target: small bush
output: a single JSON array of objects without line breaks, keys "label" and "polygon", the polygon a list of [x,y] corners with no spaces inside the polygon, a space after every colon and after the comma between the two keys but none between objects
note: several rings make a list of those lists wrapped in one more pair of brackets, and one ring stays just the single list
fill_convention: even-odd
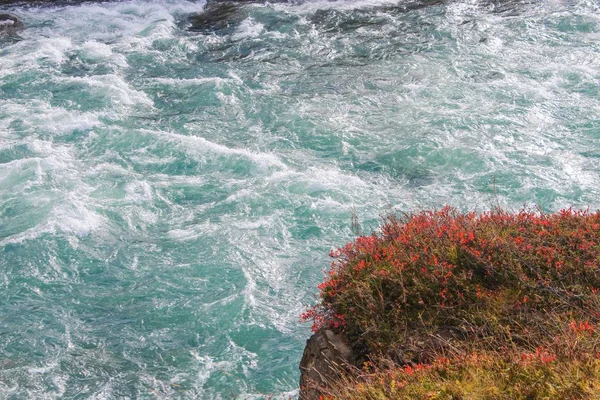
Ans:
[{"label": "small bush", "polygon": [[[304,313],[302,318],[313,321],[313,331],[324,327],[339,331],[357,351],[380,366],[392,362],[398,368],[419,365],[430,365],[440,357],[457,361],[469,354],[507,354],[508,359],[494,361],[497,366],[523,354],[534,354],[542,349],[556,359],[576,363],[564,368],[579,368],[583,364],[597,370],[595,358],[598,346],[597,323],[600,316],[600,213],[568,209],[554,214],[525,211],[510,213],[498,210],[480,214],[459,212],[447,206],[442,210],[386,219],[379,234],[361,237],[332,253],[333,260],[328,276],[320,286],[320,302]],[[484,364],[480,371],[491,370]]]}]

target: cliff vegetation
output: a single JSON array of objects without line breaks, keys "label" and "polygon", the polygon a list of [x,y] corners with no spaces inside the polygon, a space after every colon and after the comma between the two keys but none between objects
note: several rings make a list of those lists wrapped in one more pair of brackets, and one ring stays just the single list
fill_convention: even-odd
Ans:
[{"label": "cliff vegetation", "polygon": [[364,399],[534,399],[551,398],[574,399],[600,398],[600,353],[598,336],[600,312],[600,212],[567,210],[552,214],[526,210],[516,213],[498,210],[482,213],[462,213],[448,207],[441,210],[385,219],[379,234],[361,237],[330,254],[334,259],[326,279],[319,285],[320,301],[302,315],[303,319],[313,321],[313,331],[329,330],[337,333],[352,348],[355,360],[362,360],[317,389],[323,398]]}]

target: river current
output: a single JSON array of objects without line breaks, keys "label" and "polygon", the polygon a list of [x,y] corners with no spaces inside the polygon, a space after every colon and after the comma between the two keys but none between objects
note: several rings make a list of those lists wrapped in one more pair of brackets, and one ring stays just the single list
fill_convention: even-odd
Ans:
[{"label": "river current", "polygon": [[298,365],[310,326],[299,321],[299,314],[316,299],[316,288],[329,264],[328,251],[352,239],[357,232],[371,233],[384,215],[451,205],[461,209],[487,210],[497,205],[514,210],[524,206],[554,211],[568,206],[600,208],[600,10],[596,1],[504,1],[390,2],[385,0],[309,1],[291,4],[249,4],[230,10],[225,23],[194,28],[188,16],[201,11],[204,3],[179,0],[133,1],[63,6],[0,6],[0,10],[17,16],[26,26],[17,36],[0,38],[0,399],[117,398],[248,399],[297,396]]}]

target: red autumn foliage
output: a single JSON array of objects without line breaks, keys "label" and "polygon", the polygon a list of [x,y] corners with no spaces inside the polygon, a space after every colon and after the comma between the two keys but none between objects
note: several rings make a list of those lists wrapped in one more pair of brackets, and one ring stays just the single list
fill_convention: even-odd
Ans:
[{"label": "red autumn foliage", "polygon": [[[385,220],[380,233],[361,237],[330,254],[335,260],[324,282],[319,285],[320,302],[302,315],[303,319],[313,321],[313,331],[325,327],[340,331],[356,349],[369,356],[386,356],[401,364],[410,365],[431,361],[440,354],[456,354],[483,347],[494,349],[519,347],[527,354],[536,354],[536,349],[556,346],[559,338],[582,333],[593,335],[600,315],[598,292],[600,285],[600,213],[568,209],[552,214],[529,211],[511,213],[497,210],[483,213],[461,213],[449,207],[437,211],[425,212],[400,218],[394,217]],[[549,352],[537,357],[542,361],[552,361],[556,353]]]}]

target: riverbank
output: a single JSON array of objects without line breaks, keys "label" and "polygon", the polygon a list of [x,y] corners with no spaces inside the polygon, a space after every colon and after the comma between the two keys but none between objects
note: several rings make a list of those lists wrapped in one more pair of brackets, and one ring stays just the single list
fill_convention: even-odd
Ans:
[{"label": "riverbank", "polygon": [[[599,337],[597,333],[600,279],[600,212],[564,210],[555,214],[524,211],[514,214],[501,211],[465,214],[446,208],[439,211],[388,219],[378,235],[364,236],[332,253],[335,259],[325,280],[320,286],[320,302],[302,316],[314,322],[313,331],[332,330],[354,353],[344,357],[346,370],[324,370],[329,379],[319,379],[320,394],[339,399],[398,398],[480,399],[587,398],[600,392]],[[303,394],[300,398],[311,399],[318,396],[314,390],[311,395]],[[308,379],[303,380],[305,390],[311,386]],[[335,364],[344,367],[338,356]],[[303,365],[301,369],[310,370],[310,365]]]}]

